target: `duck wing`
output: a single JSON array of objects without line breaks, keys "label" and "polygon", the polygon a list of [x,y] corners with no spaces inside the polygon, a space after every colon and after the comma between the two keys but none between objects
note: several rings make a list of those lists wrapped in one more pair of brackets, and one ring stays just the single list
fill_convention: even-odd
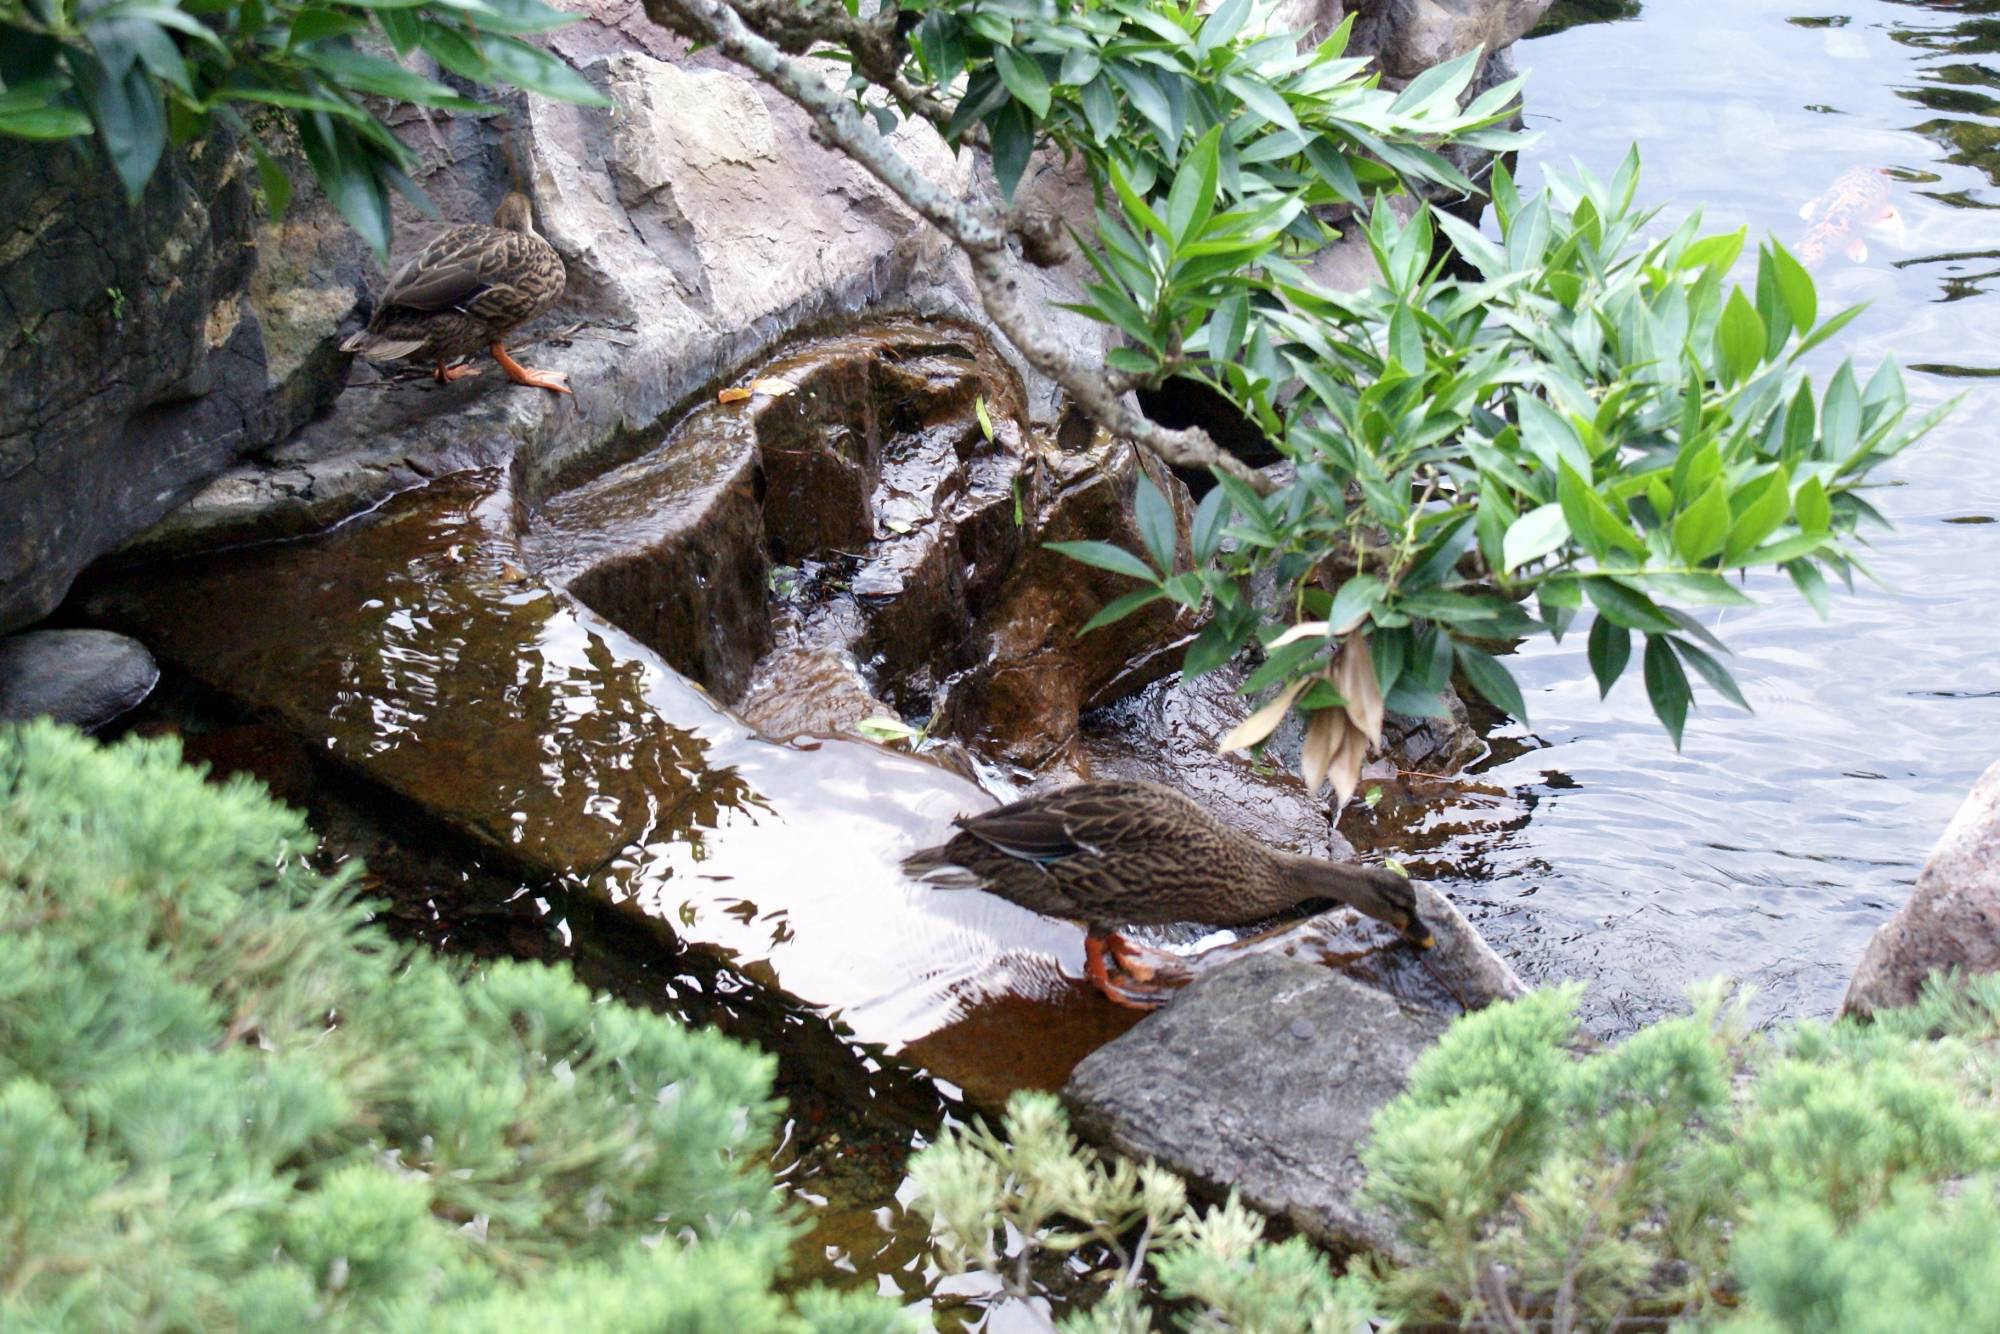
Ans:
[{"label": "duck wing", "polygon": [[957,821],[966,834],[1011,857],[1044,866],[1080,859],[1101,863],[1185,843],[1200,812],[1189,803],[1157,785],[1137,782],[1100,782],[1062,789]]},{"label": "duck wing", "polygon": [[526,307],[534,305],[539,294],[524,292],[521,279],[540,275],[547,265],[538,248],[547,244],[509,230],[482,225],[468,225],[449,229],[435,238],[399,271],[382,298],[383,308],[430,313],[453,311],[496,322],[517,322]]}]

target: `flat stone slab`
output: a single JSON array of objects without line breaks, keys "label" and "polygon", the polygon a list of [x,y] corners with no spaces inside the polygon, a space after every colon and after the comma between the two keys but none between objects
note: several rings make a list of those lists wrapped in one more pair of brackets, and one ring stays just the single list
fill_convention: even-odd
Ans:
[{"label": "flat stone slab", "polygon": [[1234,1188],[1244,1203],[1285,1221],[1335,1251],[1396,1251],[1388,1219],[1356,1203],[1365,1175],[1358,1155],[1376,1112],[1404,1089],[1411,1065],[1449,1026],[1444,1015],[1404,1002],[1327,969],[1266,954],[1243,959],[1200,979],[1178,999],[1080,1062],[1062,1093],[1082,1134],[1130,1157],[1157,1161],[1218,1198]]},{"label": "flat stone slab", "polygon": [[89,730],[105,725],[143,701],[157,682],[160,672],[145,646],[124,635],[97,629],[34,630],[0,639],[0,721],[22,721],[45,716]]}]

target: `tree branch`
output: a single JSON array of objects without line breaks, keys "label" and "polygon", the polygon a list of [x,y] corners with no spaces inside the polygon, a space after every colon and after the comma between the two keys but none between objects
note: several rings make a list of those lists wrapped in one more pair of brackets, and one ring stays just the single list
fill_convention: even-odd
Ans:
[{"label": "tree branch", "polygon": [[1107,429],[1175,466],[1220,469],[1263,494],[1273,489],[1270,480],[1221,448],[1200,428],[1168,430],[1131,408],[1104,378],[1104,368],[1084,365],[1070,355],[1045,326],[1036,304],[1024,292],[1007,242],[1018,221],[985,201],[953,196],[909,166],[857,107],[798,58],[816,41],[833,35],[861,43],[861,50],[851,46],[869,78],[887,57],[878,47],[891,33],[875,25],[824,22],[814,13],[810,32],[786,0],[644,0],[648,18],[666,29],[714,46],[805,111],[826,141],[859,165],[968,255],[983,307],[994,324],[1034,368],[1058,384],[1080,409]]}]

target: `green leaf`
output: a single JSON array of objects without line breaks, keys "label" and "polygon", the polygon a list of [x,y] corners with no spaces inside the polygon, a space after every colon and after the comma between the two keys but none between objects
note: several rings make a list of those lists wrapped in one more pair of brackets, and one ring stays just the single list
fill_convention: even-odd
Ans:
[{"label": "green leaf", "polygon": [[1327,618],[1332,634],[1343,635],[1355,630],[1381,603],[1387,588],[1377,576],[1366,574],[1356,574],[1345,581],[1334,596]]},{"label": "green leaf", "polygon": [[1862,417],[1861,397],[1850,363],[1843,362],[1828,385],[1821,412],[1821,435],[1826,457],[1845,460],[1858,441]]},{"label": "green leaf", "polygon": [[66,106],[41,106],[0,110],[0,134],[26,139],[55,140],[87,134],[92,130],[92,121],[82,112]]},{"label": "green leaf", "polygon": [[267,217],[273,220],[280,218],[288,205],[291,192],[289,177],[282,165],[273,159],[260,142],[252,139],[251,144],[257,167]]},{"label": "green leaf", "polygon": [[330,47],[303,53],[298,58],[323,70],[342,86],[422,105],[473,113],[490,110],[486,105],[463,97],[450,87],[419,76],[391,62],[348,49]]},{"label": "green leaf", "polygon": [[1790,510],[1789,477],[1781,464],[1771,473],[1748,484],[1736,494],[1739,500],[1751,488],[1761,486],[1731,524],[1723,556],[1723,563],[1728,566],[1736,566],[1783,522]]},{"label": "green leaf", "polygon": [[425,20],[419,28],[419,44],[445,70],[471,80],[483,82],[489,77],[484,58],[477,47],[458,30]]},{"label": "green leaf", "polygon": [[1493,656],[1464,643],[1454,643],[1456,655],[1467,679],[1481,697],[1511,717],[1525,724],[1528,720],[1524,701],[1518,686],[1508,669]]},{"label": "green leaf", "polygon": [[157,84],[145,70],[132,63],[115,78],[95,56],[72,48],[65,54],[79,91],[96,124],[99,137],[124,188],[128,202],[137,204],[166,144],[166,119]]},{"label": "green leaf", "polygon": [[1626,628],[1651,633],[1671,632],[1677,626],[1652,600],[1641,593],[1626,587],[1611,576],[1594,576],[1583,580],[1585,593],[1601,613]]},{"label": "green leaf", "polygon": [[1614,546],[1641,558],[1647,553],[1644,544],[1627,520],[1618,515],[1565,459],[1559,466],[1558,489],[1560,508],[1572,534],[1600,559]]},{"label": "green leaf", "polygon": [[1521,565],[1545,555],[1562,546],[1572,535],[1561,504],[1547,504],[1528,511],[1507,528],[1502,544],[1503,558],[1503,573],[1511,573]]},{"label": "green leaf", "polygon": [[1209,354],[1219,365],[1229,365],[1236,361],[1248,323],[1249,313],[1248,298],[1240,293],[1221,300],[1211,313],[1209,323]]},{"label": "green leaf", "polygon": [[993,49],[993,58],[998,75],[1011,94],[1028,108],[1038,120],[1048,117],[1051,103],[1051,90],[1044,73],[1034,58],[1007,46],[1000,46]]},{"label": "green leaf", "polygon": [[1622,574],[1617,577],[1629,587],[1637,587],[1651,596],[1675,598],[1698,605],[1749,606],[1752,600],[1728,580],[1716,574],[1663,572],[1644,574]]},{"label": "green leaf", "polygon": [[1831,505],[1824,487],[1818,476],[1811,476],[1799,488],[1794,500],[1794,508],[1801,530],[1808,535],[1828,533],[1831,517]]},{"label": "green leaf", "polygon": [[1226,490],[1213,486],[1197,506],[1191,527],[1191,549],[1196,564],[1204,564],[1212,558],[1219,546],[1223,532],[1231,513],[1231,505]]},{"label": "green leaf", "polygon": [[1653,709],[1673,740],[1676,750],[1680,749],[1686,715],[1692,696],[1685,673],[1674,653],[1667,635],[1648,634],[1643,662],[1645,684]]},{"label": "green leaf", "polygon": [[1183,659],[1182,670],[1183,679],[1190,680],[1197,678],[1219,667],[1233,656],[1238,645],[1238,636],[1232,634],[1230,627],[1223,619],[1217,618],[1208,623],[1189,646]]},{"label": "green leaf", "polygon": [[1672,643],[1679,656],[1696,670],[1710,685],[1731,702],[1749,712],[1754,712],[1741,692],[1732,676],[1720,662],[1703,649],[1675,638]]},{"label": "green leaf", "polygon": [[1689,565],[1698,565],[1722,550],[1730,532],[1730,509],[1724,488],[1719,478],[1675,518],[1672,527],[1672,538],[1675,548]]},{"label": "green leaf", "polygon": [[1211,216],[1215,200],[1219,168],[1219,143],[1222,127],[1218,125],[1205,134],[1183,159],[1176,173],[1168,198],[1166,219],[1171,243],[1178,249],[1200,232]]},{"label": "green leaf", "polygon": [[1173,507],[1157,485],[1142,472],[1137,480],[1135,494],[1135,518],[1141,537],[1157,568],[1163,575],[1172,572],[1175,563],[1176,545],[1176,525]]},{"label": "green leaf", "polygon": [[1735,288],[1726,304],[1716,330],[1716,343],[1719,377],[1725,384],[1739,383],[1748,377],[1763,360],[1766,332],[1764,323],[1740,288]]},{"label": "green leaf", "polygon": [[1046,547],[1087,565],[1157,584],[1159,576],[1137,556],[1109,543],[1100,541],[1059,541],[1044,543]]},{"label": "green leaf", "polygon": [[1011,203],[1015,191],[1030,159],[1034,145],[1034,132],[1022,105],[1009,101],[992,113],[986,121],[995,178],[1004,199]]},{"label": "green leaf", "polygon": [[1816,564],[1808,559],[1797,559],[1787,563],[1784,567],[1798,589],[1823,621],[1827,618],[1831,607],[1825,578]]},{"label": "green leaf", "polygon": [[1285,98],[1258,75],[1231,75],[1224,77],[1224,86],[1238,97],[1251,110],[1277,125],[1298,135],[1302,142],[1308,137]]},{"label": "green leaf", "polygon": [[1180,125],[1168,100],[1152,77],[1144,70],[1131,66],[1114,64],[1105,71],[1126,94],[1133,106],[1154,129],[1163,144],[1178,144],[1180,140]]},{"label": "green leaf", "polygon": [[1587,654],[1593,674],[1600,688],[1600,698],[1607,697],[1609,691],[1622,674],[1630,658],[1630,631],[1602,614],[1593,620],[1587,644]]},{"label": "green leaf", "polygon": [[1862,313],[1866,309],[1865,305],[1855,305],[1830,318],[1801,341],[1791,354],[1791,360],[1795,362],[1813,348],[1834,336]]},{"label": "green leaf", "polygon": [[378,256],[386,260],[390,239],[391,221],[386,193],[368,166],[364,153],[345,126],[332,120],[325,112],[309,111],[294,119],[309,164],[328,199]]},{"label": "green leaf", "polygon": [[1712,268],[1721,273],[1726,273],[1740,255],[1747,238],[1747,228],[1740,228],[1733,232],[1702,237],[1687,246],[1675,266],[1682,270],[1700,267]]},{"label": "green leaf", "polygon": [[493,75],[505,82],[557,100],[583,105],[609,107],[611,102],[565,62],[548,52],[513,37],[489,36],[482,43],[482,49]]},{"label": "green leaf", "polygon": [[1107,144],[1116,133],[1118,125],[1118,112],[1116,96],[1107,77],[1101,74],[1082,87],[1079,97],[1092,138],[1100,145]]},{"label": "green leaf", "polygon": [[1108,604],[1086,622],[1078,632],[1079,636],[1115,622],[1142,607],[1165,598],[1167,594],[1161,589],[1154,587],[1138,590],[1122,595]]},{"label": "green leaf", "polygon": [[1800,330],[1811,330],[1817,315],[1816,292],[1814,283],[1809,273],[1782,245],[1773,242],[1769,252],[1769,259],[1778,289],[1788,309],[1793,325]]}]

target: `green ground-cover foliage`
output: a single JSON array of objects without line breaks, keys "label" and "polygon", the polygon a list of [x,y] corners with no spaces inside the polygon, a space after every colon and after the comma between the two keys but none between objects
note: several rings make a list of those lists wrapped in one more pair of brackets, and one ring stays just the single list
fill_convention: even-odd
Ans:
[{"label": "green ground-cover foliage", "polygon": [[1159,1293],[1188,1302],[1187,1329],[1348,1330],[1367,1317],[1405,1326],[1516,1330],[1612,1329],[1624,1320],[1750,1331],[2000,1330],[1993,1285],[2000,1277],[2000,978],[1936,986],[1918,1007],[1865,1023],[1806,1023],[1771,1036],[1750,1035],[1717,989],[1698,996],[1692,1011],[1588,1056],[1574,1053],[1576,987],[1555,988],[1463,1018],[1415,1067],[1407,1091],[1377,1117],[1366,1153],[1367,1200],[1385,1213],[1407,1253],[1395,1263],[1363,1261],[1341,1276],[1297,1240],[1274,1247],[1251,1216],[1232,1205],[1201,1215],[1157,1169],[1108,1166],[1075,1146],[1052,1100],[1017,1099],[1001,1134],[961,1133],[919,1157],[913,1169],[949,1260],[1006,1272],[991,1238],[1002,1220],[1051,1249],[1093,1240],[1117,1248],[1128,1275],[1096,1309],[1065,1328],[1138,1332],[1156,1327],[1137,1294],[1143,1265]]},{"label": "green ground-cover foliage", "polygon": [[392,943],[353,896],[351,871],[324,878],[305,863],[311,841],[302,820],[241,779],[219,788],[180,764],[175,743],[131,741],[107,750],[49,724],[0,730],[0,1327],[123,1329],[407,1328],[637,1330],[888,1329],[900,1318],[893,1307],[813,1293],[793,1307],[772,1290],[793,1232],[763,1159],[776,1115],[769,1058],[717,1035],[593,996],[561,969],[503,961],[473,974]]}]

